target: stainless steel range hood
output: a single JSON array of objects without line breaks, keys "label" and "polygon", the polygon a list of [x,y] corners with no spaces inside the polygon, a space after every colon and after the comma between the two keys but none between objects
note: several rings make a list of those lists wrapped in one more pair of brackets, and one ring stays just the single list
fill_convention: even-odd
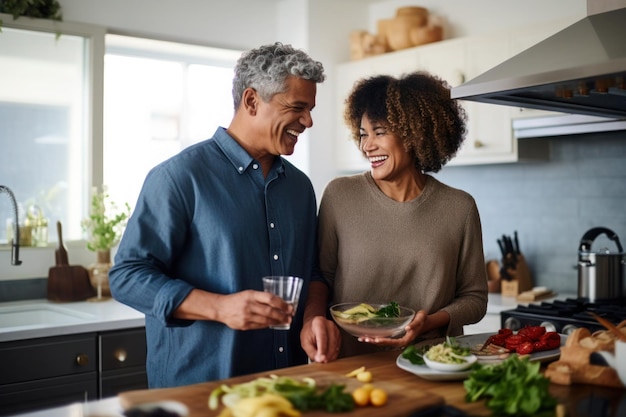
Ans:
[{"label": "stainless steel range hood", "polygon": [[[524,107],[616,119],[626,119],[626,0],[588,0],[586,17],[534,46],[458,87],[452,88],[451,94],[453,98],[520,107]],[[603,9],[598,10],[598,5],[605,5]]]}]

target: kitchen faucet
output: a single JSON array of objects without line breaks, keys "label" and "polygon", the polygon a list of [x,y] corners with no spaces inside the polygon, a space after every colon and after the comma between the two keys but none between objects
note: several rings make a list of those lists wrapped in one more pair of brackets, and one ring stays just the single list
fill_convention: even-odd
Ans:
[{"label": "kitchen faucet", "polygon": [[19,258],[19,228],[18,209],[16,200],[14,195],[12,191],[7,187],[3,185],[0,185],[0,194],[4,192],[8,194],[13,206],[13,210],[15,219],[14,228],[14,236],[11,243],[12,244],[11,257],[11,264],[16,266],[21,264],[23,262]]}]

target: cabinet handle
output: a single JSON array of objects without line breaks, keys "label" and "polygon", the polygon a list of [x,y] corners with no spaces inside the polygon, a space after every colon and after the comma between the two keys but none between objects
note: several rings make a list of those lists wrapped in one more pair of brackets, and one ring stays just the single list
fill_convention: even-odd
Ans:
[{"label": "cabinet handle", "polygon": [[113,355],[116,360],[121,363],[122,363],[126,360],[127,356],[127,351],[126,353],[125,349],[118,349],[114,351]]},{"label": "cabinet handle", "polygon": [[454,86],[460,85],[464,83],[465,83],[466,78],[464,72],[461,70],[458,70],[454,71],[450,78],[449,82],[453,83]]},{"label": "cabinet handle", "polygon": [[87,366],[89,362],[89,359],[87,354],[78,354],[76,358],[76,363],[80,366]]}]

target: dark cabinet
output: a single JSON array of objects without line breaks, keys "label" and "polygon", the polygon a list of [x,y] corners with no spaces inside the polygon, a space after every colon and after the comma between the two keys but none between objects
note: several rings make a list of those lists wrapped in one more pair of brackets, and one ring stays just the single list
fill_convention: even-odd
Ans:
[{"label": "dark cabinet", "polygon": [[143,389],[147,387],[147,378],[145,365],[146,359],[146,349],[145,328],[108,332],[99,334],[100,358],[100,378],[99,393],[100,399],[116,395],[120,392],[137,389]]},{"label": "dark cabinet", "polygon": [[132,329],[40,338],[0,343],[0,416],[9,415],[113,396],[122,391],[147,388],[147,379],[145,369],[146,351],[145,328]]},{"label": "dark cabinet", "polygon": [[57,406],[77,401],[93,400],[97,399],[97,371],[98,361],[96,339],[97,333],[90,333],[77,335],[41,338],[22,341],[0,343],[0,414],[5,415],[28,411],[33,409]]}]

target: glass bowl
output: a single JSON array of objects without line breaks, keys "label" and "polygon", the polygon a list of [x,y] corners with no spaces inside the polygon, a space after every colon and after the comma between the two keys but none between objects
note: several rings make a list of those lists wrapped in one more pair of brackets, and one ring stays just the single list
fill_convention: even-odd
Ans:
[{"label": "glass bowl", "polygon": [[345,312],[362,304],[367,304],[377,310],[389,304],[354,303],[346,303],[336,304],[330,307],[330,312],[333,319],[337,324],[340,327],[350,334],[356,337],[385,338],[391,338],[400,336],[405,333],[404,329],[413,318],[415,314],[415,310],[399,305],[400,317],[373,317],[371,318],[361,317],[357,319],[346,314]]}]

